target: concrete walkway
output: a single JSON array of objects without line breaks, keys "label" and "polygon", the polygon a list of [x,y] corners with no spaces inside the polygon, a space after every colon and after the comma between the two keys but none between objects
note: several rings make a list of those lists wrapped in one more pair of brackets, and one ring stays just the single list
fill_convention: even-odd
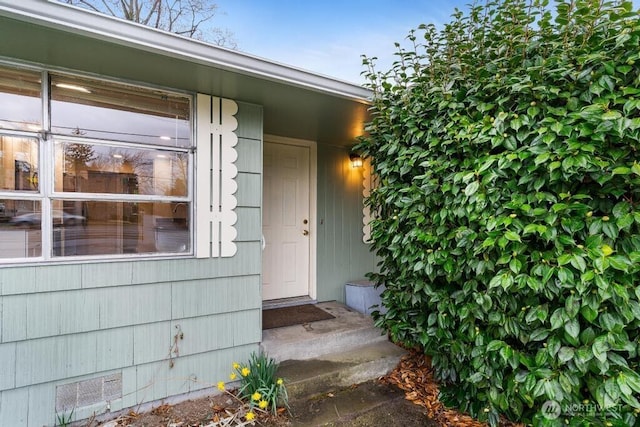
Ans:
[{"label": "concrete walkway", "polygon": [[310,398],[293,400],[291,406],[291,426],[337,426],[388,427],[437,426],[434,422],[427,418],[425,409],[406,400],[403,392],[395,387],[373,380],[350,387],[327,392]]},{"label": "concrete walkway", "polygon": [[393,370],[406,352],[388,341],[386,336],[374,326],[370,316],[355,311],[338,302],[318,303],[318,307],[334,315],[334,319],[263,331],[263,349],[280,363],[279,375],[285,378],[290,399],[292,426],[364,426],[368,427],[383,426],[435,426],[427,417],[424,408],[407,401],[403,392],[395,387],[383,383],[377,380]]},{"label": "concrete walkway", "polygon": [[373,343],[387,341],[387,337],[378,328],[374,327],[373,321],[370,316],[358,312],[340,303],[332,301],[319,303],[315,306],[335,316],[331,319],[273,329],[264,330],[261,345],[262,349],[271,357],[278,361],[293,360],[306,360],[333,353],[340,352]]}]

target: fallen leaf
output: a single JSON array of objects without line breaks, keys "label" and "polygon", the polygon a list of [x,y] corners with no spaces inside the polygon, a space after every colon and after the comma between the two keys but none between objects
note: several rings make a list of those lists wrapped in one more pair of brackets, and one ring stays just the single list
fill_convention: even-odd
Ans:
[{"label": "fallen leaf", "polygon": [[[439,426],[446,427],[452,426],[461,427],[487,427],[486,423],[479,422],[468,415],[462,414],[455,410],[446,408],[439,400],[439,386],[433,375],[430,358],[413,349],[404,357],[393,371],[383,378],[383,381],[394,385],[405,392],[405,398],[413,403],[424,407],[427,411],[427,416],[435,421]],[[506,420],[501,420],[500,426],[511,427],[523,427],[523,424],[512,423]]]}]

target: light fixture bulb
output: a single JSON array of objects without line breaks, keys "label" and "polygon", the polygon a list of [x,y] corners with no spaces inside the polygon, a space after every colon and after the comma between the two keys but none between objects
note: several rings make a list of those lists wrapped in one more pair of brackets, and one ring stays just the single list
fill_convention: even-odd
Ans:
[{"label": "light fixture bulb", "polygon": [[355,153],[351,153],[349,156],[353,168],[358,168],[363,166],[363,161],[359,154]]}]

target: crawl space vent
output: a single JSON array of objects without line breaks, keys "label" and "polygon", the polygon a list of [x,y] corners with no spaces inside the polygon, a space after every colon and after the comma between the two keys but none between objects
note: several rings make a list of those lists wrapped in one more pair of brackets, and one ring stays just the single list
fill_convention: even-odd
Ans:
[{"label": "crawl space vent", "polygon": [[105,376],[68,384],[61,385],[56,387],[56,411],[59,412],[114,400],[122,397],[122,374],[119,373],[111,375]]}]

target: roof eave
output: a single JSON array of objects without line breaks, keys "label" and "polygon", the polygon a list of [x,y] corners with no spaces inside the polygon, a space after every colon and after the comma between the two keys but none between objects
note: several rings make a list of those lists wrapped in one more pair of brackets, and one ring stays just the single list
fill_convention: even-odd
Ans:
[{"label": "roof eave", "polygon": [[202,42],[120,19],[52,1],[32,0],[21,0],[18,4],[11,0],[0,0],[0,14],[11,18],[91,37],[113,43],[137,48],[175,58],[194,62],[220,69],[328,94],[366,104],[373,93],[367,89],[355,84],[282,64],[247,54]]}]

